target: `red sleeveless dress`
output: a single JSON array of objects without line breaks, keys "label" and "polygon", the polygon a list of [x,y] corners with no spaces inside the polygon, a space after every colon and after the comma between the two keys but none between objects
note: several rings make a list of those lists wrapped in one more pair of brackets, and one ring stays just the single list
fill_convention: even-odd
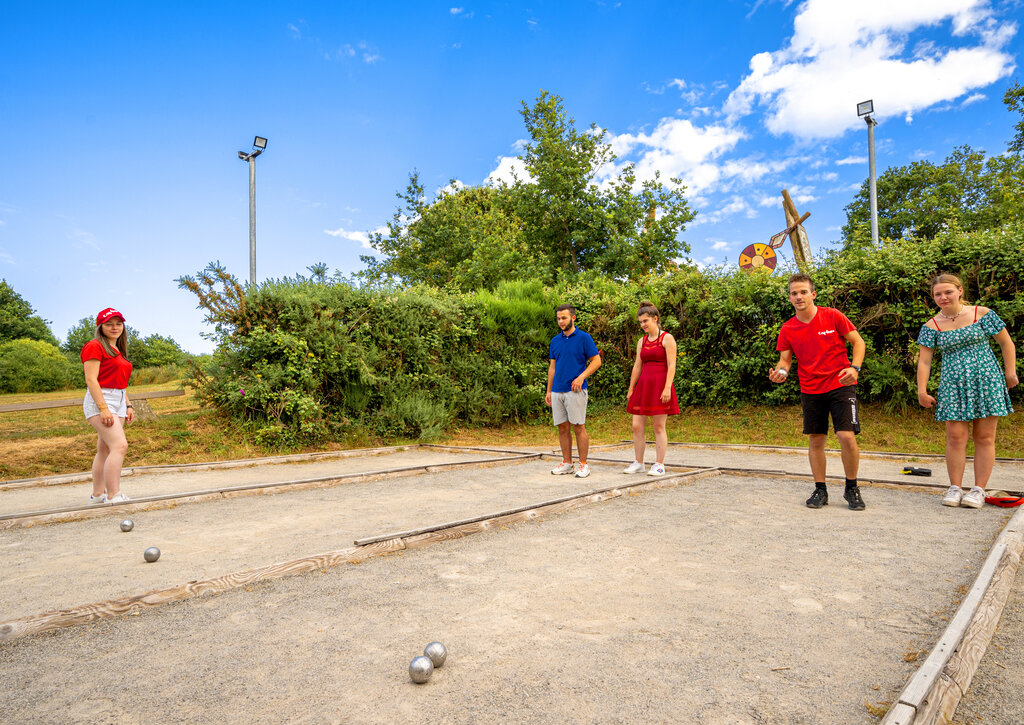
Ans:
[{"label": "red sleeveless dress", "polygon": [[642,342],[640,354],[642,366],[638,380],[627,405],[627,412],[636,415],[675,415],[680,413],[674,384],[672,387],[670,400],[666,403],[660,402],[667,376],[667,353],[662,343],[666,332],[663,331],[653,342],[645,335]]}]

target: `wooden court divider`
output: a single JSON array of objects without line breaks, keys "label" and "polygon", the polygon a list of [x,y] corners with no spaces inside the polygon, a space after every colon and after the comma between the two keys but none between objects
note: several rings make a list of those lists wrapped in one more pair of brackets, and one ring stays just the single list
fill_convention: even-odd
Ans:
[{"label": "wooden court divider", "polygon": [[40,524],[63,523],[100,517],[107,515],[172,508],[181,503],[191,503],[243,496],[330,487],[343,483],[351,483],[383,478],[406,476],[462,467],[475,467],[506,463],[518,463],[540,458],[541,454],[528,453],[514,456],[466,461],[426,464],[287,481],[277,481],[135,498],[125,503],[84,504],[78,506],[0,515],[0,530],[20,526],[27,527]]},{"label": "wooden court divider", "polygon": [[[122,471],[121,478],[142,473],[168,472],[196,470],[212,470],[255,466],[258,465],[310,461],[331,458],[341,458],[365,455],[379,455],[418,448],[420,444],[406,445],[294,454],[222,461],[175,464],[158,464],[143,466],[126,467]],[[4,481],[0,482],[0,491],[22,488],[43,487],[91,480],[92,472],[80,472],[72,474],[62,474]]]},{"label": "wooden court divider", "polygon": [[223,592],[260,582],[330,568],[341,564],[361,562],[372,557],[462,537],[487,530],[495,526],[507,526],[620,496],[625,492],[661,488],[720,474],[717,469],[709,468],[659,478],[619,488],[587,492],[555,502],[545,502],[522,508],[511,514],[498,513],[463,524],[455,524],[446,529],[433,528],[429,531],[404,538],[389,538],[362,545],[256,568],[110,600],[67,608],[0,622],[0,643],[48,631],[120,616],[146,608]]},{"label": "wooden court divider", "polygon": [[931,725],[950,722],[963,693],[967,690],[993,634],[1014,581],[1024,547],[1024,508],[1020,508],[1013,516],[999,535],[968,594],[925,661],[909,680],[882,721],[881,725]]}]

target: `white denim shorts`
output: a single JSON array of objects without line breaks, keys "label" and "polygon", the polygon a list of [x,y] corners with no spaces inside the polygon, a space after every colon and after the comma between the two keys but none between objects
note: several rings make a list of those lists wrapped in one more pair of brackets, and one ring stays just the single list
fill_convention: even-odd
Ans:
[{"label": "white denim shorts", "polygon": [[552,392],[551,397],[553,421],[556,426],[566,422],[576,425],[585,425],[588,399],[588,389],[583,390],[560,393]]},{"label": "white denim shorts", "polygon": [[[127,406],[126,391],[122,389],[101,388],[101,393],[106,403],[107,408],[116,416],[122,418],[126,418],[127,414]],[[83,403],[83,409],[86,420],[95,416],[100,415],[100,409],[87,389]]]}]

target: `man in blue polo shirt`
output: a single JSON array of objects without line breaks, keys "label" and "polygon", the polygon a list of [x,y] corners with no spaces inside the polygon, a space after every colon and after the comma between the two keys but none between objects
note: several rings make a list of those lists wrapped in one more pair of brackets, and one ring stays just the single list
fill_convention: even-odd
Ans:
[{"label": "man in blue polo shirt", "polygon": [[[586,411],[588,396],[586,379],[600,367],[601,361],[598,350],[591,336],[575,327],[576,313],[571,304],[562,304],[556,310],[556,319],[561,332],[551,340],[549,348],[549,363],[546,402],[552,409],[554,423],[558,428],[560,445],[563,457],[562,463],[551,471],[555,475],[574,473],[576,477],[584,478],[590,475],[590,468],[586,462],[589,445],[589,437],[585,428]],[[574,466],[572,462],[572,437],[575,432],[580,465]]]}]

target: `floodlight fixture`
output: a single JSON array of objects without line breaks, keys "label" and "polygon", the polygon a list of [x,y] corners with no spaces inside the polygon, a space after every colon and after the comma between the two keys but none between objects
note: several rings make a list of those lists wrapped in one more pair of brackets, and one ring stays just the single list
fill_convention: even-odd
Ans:
[{"label": "floodlight fixture", "polygon": [[250,256],[250,284],[255,286],[256,282],[255,269],[255,229],[256,225],[255,208],[255,158],[264,152],[268,141],[265,137],[255,136],[253,144],[253,150],[248,153],[238,150],[238,158],[248,163],[249,167],[249,190],[250,232],[249,236]]},{"label": "floodlight fixture", "polygon": [[858,117],[862,117],[874,113],[873,104],[873,100],[868,100],[857,104],[857,111]]},{"label": "floodlight fixture", "polygon": [[863,117],[868,128],[869,191],[871,232],[872,242],[876,247],[879,243],[875,158],[874,127],[878,124],[871,114],[874,114],[873,100],[868,100],[857,104],[857,112],[859,117]]},{"label": "floodlight fixture", "polygon": [[267,139],[263,137],[256,136],[253,143],[253,147],[261,150],[265,150],[267,143]]}]

